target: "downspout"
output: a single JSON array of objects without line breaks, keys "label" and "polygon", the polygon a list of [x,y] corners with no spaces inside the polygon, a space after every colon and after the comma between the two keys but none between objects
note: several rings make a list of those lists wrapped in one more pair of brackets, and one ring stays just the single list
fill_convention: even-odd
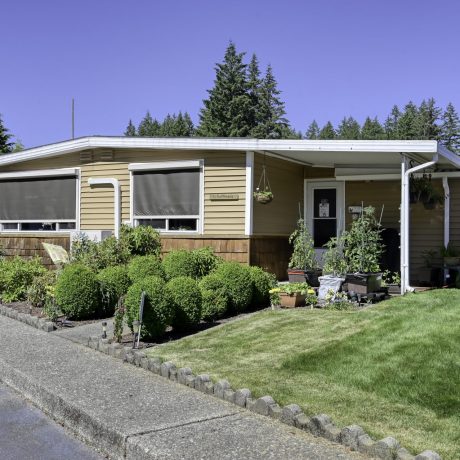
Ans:
[{"label": "downspout", "polygon": [[95,179],[93,178],[89,178],[87,183],[91,186],[98,185],[112,185],[114,189],[114,233],[116,238],[119,239],[120,229],[120,189],[119,180],[112,178],[99,178]]},{"label": "downspout", "polygon": [[401,251],[401,293],[410,292],[414,291],[414,288],[410,286],[409,281],[409,232],[410,228],[409,209],[410,211],[409,202],[409,175],[418,171],[435,165],[438,160],[438,155],[436,152],[433,156],[432,161],[427,162],[406,170],[405,169],[406,164],[404,160],[401,170],[405,172],[402,176],[402,189],[401,236],[402,236],[401,240],[402,244]]}]

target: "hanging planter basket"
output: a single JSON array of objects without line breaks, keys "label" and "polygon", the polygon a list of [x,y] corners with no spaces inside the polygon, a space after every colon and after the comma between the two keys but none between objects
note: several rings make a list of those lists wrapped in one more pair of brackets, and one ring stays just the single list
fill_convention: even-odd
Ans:
[{"label": "hanging planter basket", "polygon": [[254,198],[258,203],[263,204],[267,204],[272,201],[274,197],[272,192],[270,186],[266,172],[265,161],[265,154],[264,156],[264,161],[262,169],[262,173],[259,182],[258,186],[253,194]]}]

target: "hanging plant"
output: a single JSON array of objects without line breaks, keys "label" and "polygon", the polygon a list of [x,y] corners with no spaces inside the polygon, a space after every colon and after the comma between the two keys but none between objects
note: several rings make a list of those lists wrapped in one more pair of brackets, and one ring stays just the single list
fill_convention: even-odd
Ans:
[{"label": "hanging plant", "polygon": [[444,196],[435,189],[431,180],[431,174],[424,174],[420,177],[410,176],[410,203],[414,204],[421,201],[425,209],[433,209],[439,204],[443,204],[444,200]]},{"label": "hanging plant", "polygon": [[270,184],[266,173],[265,158],[265,153],[264,157],[261,176],[259,180],[258,186],[253,194],[255,200],[262,204],[267,204],[272,201],[274,197],[270,187]]}]

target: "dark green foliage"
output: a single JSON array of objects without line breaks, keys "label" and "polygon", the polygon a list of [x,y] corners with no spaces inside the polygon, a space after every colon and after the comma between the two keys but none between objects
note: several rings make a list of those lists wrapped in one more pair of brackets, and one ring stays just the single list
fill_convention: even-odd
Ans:
[{"label": "dark green foliage", "polygon": [[418,127],[418,110],[415,104],[411,100],[405,107],[403,112],[399,120],[398,125],[398,138],[403,140],[408,139],[416,139],[419,132]]},{"label": "dark green foliage", "polygon": [[256,266],[251,266],[253,267],[249,267],[249,272],[253,287],[253,292],[252,305],[256,308],[262,308],[266,307],[270,305],[270,297],[269,290],[276,286],[276,277],[272,274],[265,271],[261,268]]},{"label": "dark green foliage", "polygon": [[384,130],[382,126],[376,116],[373,120],[368,116],[365,121],[361,130],[361,139],[366,140],[371,140],[386,139],[386,135]]},{"label": "dark green foliage", "polygon": [[399,139],[399,121],[401,117],[401,113],[397,105],[394,105],[392,109],[391,113],[387,118],[384,125],[384,129],[386,133],[387,138],[391,140],[392,139]]},{"label": "dark green foliage", "polygon": [[354,118],[350,116],[351,117],[344,117],[338,127],[337,132],[337,136],[339,139],[343,139],[356,140],[360,138],[360,126],[358,122]]},{"label": "dark green foliage", "polygon": [[135,127],[130,118],[129,123],[124,134],[124,135],[129,137],[133,137],[137,135],[137,132]]},{"label": "dark green foliage", "polygon": [[0,299],[4,302],[12,302],[21,300],[25,300],[28,288],[32,283],[35,277],[45,274],[47,270],[43,266],[38,258],[27,260],[18,256],[12,259],[0,259]]},{"label": "dark green foliage", "polygon": [[69,264],[64,269],[59,276],[56,283],[55,294],[56,301],[63,313],[72,319],[78,320],[83,319],[94,318],[98,314],[101,300],[100,289],[96,275],[91,269],[84,265],[80,264]]},{"label": "dark green foliage", "polygon": [[115,310],[114,321],[114,330],[113,332],[115,340],[119,343],[121,343],[123,334],[123,322],[125,315],[125,297],[123,296],[118,300],[117,305]]},{"label": "dark green foliage", "polygon": [[138,226],[134,228],[123,224],[121,228],[120,240],[123,247],[127,247],[130,255],[155,255],[159,256],[161,251],[161,241],[159,232],[151,227],[147,226]]},{"label": "dark green foliage", "polygon": [[141,122],[138,127],[137,134],[138,136],[157,137],[161,135],[161,126],[159,122],[151,117],[150,112],[147,112],[145,116]]},{"label": "dark green foliage", "polygon": [[331,140],[336,138],[336,132],[331,122],[329,120],[324,127],[321,130],[319,134],[319,139],[324,140]]},{"label": "dark green foliage", "polygon": [[125,298],[126,314],[127,325],[132,328],[133,321],[139,319],[139,313],[140,301],[142,292],[145,292],[144,310],[141,337],[147,337],[155,340],[161,337],[164,333],[167,325],[171,324],[174,312],[173,309],[173,301],[164,281],[160,278],[155,276],[151,276],[135,283],[130,287]]},{"label": "dark green foliage", "polygon": [[199,283],[202,296],[202,319],[205,321],[213,321],[222,317],[226,314],[230,306],[230,298],[226,290],[226,284],[221,277],[215,274],[211,274],[202,278]]},{"label": "dark green foliage", "polygon": [[8,153],[12,152],[12,151],[14,147],[14,143],[10,141],[13,136],[10,134],[8,134],[8,129],[4,126],[2,118],[0,113],[0,154]]},{"label": "dark green foliage", "polygon": [[442,122],[441,126],[440,137],[445,146],[450,150],[454,152],[460,153],[460,120],[458,115],[452,103],[449,103],[447,106],[445,111],[442,116]]},{"label": "dark green foliage", "polygon": [[174,329],[184,331],[189,330],[198,324],[201,318],[202,301],[202,297],[200,289],[196,280],[190,277],[182,276],[183,277],[172,278],[167,284],[167,288],[170,292],[174,307],[174,315],[172,325]]},{"label": "dark green foliage", "polygon": [[137,256],[133,258],[130,262],[128,266],[128,274],[130,279],[133,283],[141,280],[145,278],[155,276],[161,278],[165,278],[165,274],[161,260],[158,256],[154,255],[148,255],[146,256]]},{"label": "dark green foliage", "polygon": [[307,139],[311,140],[315,140],[319,139],[320,132],[319,127],[316,121],[314,119],[313,121],[309,126],[306,132],[305,137]]},{"label": "dark green foliage", "polygon": [[418,131],[417,135],[418,139],[439,139],[440,129],[438,123],[441,113],[441,109],[437,107],[433,98],[429,98],[427,101],[423,100],[418,110],[418,114],[416,122],[417,130]]},{"label": "dark green foliage", "polygon": [[194,259],[192,251],[182,250],[174,250],[165,255],[162,263],[167,279],[175,278],[181,276],[188,276],[196,278],[194,266]]},{"label": "dark green foliage", "polygon": [[172,116],[168,114],[161,125],[161,129],[160,131],[162,137],[189,137],[193,135],[195,130],[190,116],[186,111],[183,115],[181,111],[177,116],[174,113]]},{"label": "dark green foliage", "polygon": [[203,277],[207,275],[213,271],[221,261],[222,259],[215,255],[213,249],[209,247],[204,248],[192,250],[193,270],[193,277],[198,279]]},{"label": "dark green foliage", "polygon": [[226,291],[229,295],[233,311],[240,313],[246,310],[251,303],[253,293],[252,282],[250,277],[249,268],[236,262],[222,262],[213,273],[220,278],[224,283]]},{"label": "dark green foliage", "polygon": [[27,290],[27,301],[35,307],[43,308],[50,296],[50,292],[53,288],[56,282],[56,272],[47,270],[47,271],[40,275],[34,277],[32,282]]},{"label": "dark green foliage", "polygon": [[118,266],[114,266],[108,267],[102,270],[97,274],[97,278],[100,284],[101,292],[102,296],[101,303],[102,316],[107,317],[113,315],[117,304],[120,298],[121,297],[126,294],[131,283],[128,274],[128,268],[124,265],[120,265]]}]

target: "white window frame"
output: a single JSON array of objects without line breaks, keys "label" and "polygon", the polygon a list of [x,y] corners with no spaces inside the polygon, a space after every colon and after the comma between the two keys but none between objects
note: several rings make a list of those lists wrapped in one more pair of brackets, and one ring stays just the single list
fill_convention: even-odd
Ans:
[{"label": "white window frame", "polygon": [[[52,169],[36,170],[16,172],[0,173],[0,179],[23,179],[28,178],[32,179],[37,178],[37,179],[49,177],[72,176],[76,176],[76,202],[75,219],[56,219],[51,221],[47,220],[27,219],[29,220],[0,220],[0,233],[13,233],[40,234],[44,233],[63,234],[67,234],[74,231],[80,231],[80,211],[81,191],[80,187],[81,175],[81,168],[61,168],[59,169]],[[22,224],[33,223],[56,224],[56,230],[21,230]],[[75,229],[60,229],[60,223],[75,223]],[[17,224],[17,229],[5,229],[3,224]]]},{"label": "white window frame", "polygon": [[[192,160],[162,161],[146,163],[132,163],[127,166],[130,172],[130,222],[133,227],[139,225],[136,223],[140,220],[156,219],[165,220],[166,229],[156,229],[162,234],[204,234],[204,159]],[[199,215],[174,216],[134,216],[134,173],[140,171],[171,170],[179,170],[182,169],[198,169],[200,174],[199,183]],[[197,223],[196,230],[169,230],[169,219],[196,219]]]}]

